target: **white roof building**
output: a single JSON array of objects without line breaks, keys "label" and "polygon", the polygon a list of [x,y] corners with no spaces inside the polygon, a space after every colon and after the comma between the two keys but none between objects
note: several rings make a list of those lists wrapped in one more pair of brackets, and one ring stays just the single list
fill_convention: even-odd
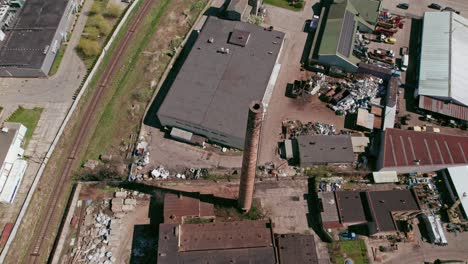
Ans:
[{"label": "white roof building", "polygon": [[468,19],[465,18],[452,12],[425,12],[424,17],[419,82],[419,95],[429,96],[444,100],[450,100],[456,103],[468,106],[468,93],[466,89],[468,82],[466,75],[468,71],[468,33]]},{"label": "white roof building", "polygon": [[447,168],[450,177],[457,195],[458,197],[456,198],[462,198],[461,202],[462,207],[465,215],[468,215],[468,197],[463,198],[463,193],[467,193],[468,195],[468,166],[459,166],[457,167],[453,167]]},{"label": "white roof building", "polygon": [[12,203],[18,190],[22,179],[27,167],[27,162],[21,159],[23,156],[24,150],[22,147],[23,141],[27,130],[25,126],[17,123],[5,123],[1,129],[0,134],[0,203]]},{"label": "white roof building", "polygon": [[397,172],[395,171],[383,171],[381,172],[373,172],[373,178],[375,183],[394,183],[399,181],[398,179]]}]

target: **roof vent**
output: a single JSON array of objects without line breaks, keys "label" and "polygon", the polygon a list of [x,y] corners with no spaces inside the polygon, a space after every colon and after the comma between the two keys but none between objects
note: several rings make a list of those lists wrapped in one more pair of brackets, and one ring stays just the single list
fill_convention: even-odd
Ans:
[{"label": "roof vent", "polygon": [[211,37],[208,39],[208,43],[214,43],[214,39],[215,38]]}]

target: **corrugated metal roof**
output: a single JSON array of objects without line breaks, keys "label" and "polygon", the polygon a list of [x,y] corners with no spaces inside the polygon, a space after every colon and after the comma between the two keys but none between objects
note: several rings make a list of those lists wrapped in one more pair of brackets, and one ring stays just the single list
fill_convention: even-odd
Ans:
[{"label": "corrugated metal roof", "polygon": [[468,72],[468,63],[467,65],[468,57],[468,19],[460,16],[452,12],[450,12],[452,16],[452,25],[451,32],[452,40],[451,42],[452,48],[451,55],[452,53],[451,62],[451,97],[457,101],[462,103],[468,106],[468,93],[465,88],[468,87],[468,79],[465,77]]},{"label": "corrugated metal roof", "polygon": [[418,171],[423,171],[425,165],[435,169],[439,168],[464,165],[468,163],[468,137],[457,136],[428,132],[420,132],[408,130],[394,129],[387,129],[384,136],[382,157],[383,163],[383,168],[399,171],[400,168],[418,166]]},{"label": "corrugated metal roof", "polygon": [[419,94],[426,95],[447,97],[449,94],[449,63],[450,51],[449,47],[450,17],[450,12],[426,12],[424,16],[423,32],[421,50],[420,76],[419,79]]},{"label": "corrugated metal roof", "polygon": [[468,71],[468,66],[466,62],[468,58],[468,20],[452,12],[426,12],[424,16],[423,33],[421,51],[421,57],[419,83],[419,94],[422,95],[451,98],[468,106],[468,94],[464,89],[468,84],[465,76]]},{"label": "corrugated metal roof", "polygon": [[[468,194],[468,166],[459,166],[457,167],[452,167],[447,169],[449,173],[454,186],[455,186],[456,191],[459,198],[463,196],[463,192]],[[465,197],[462,201],[462,205],[464,212],[465,210],[465,215],[468,215],[468,197]]]},{"label": "corrugated metal roof", "polygon": [[419,108],[425,109],[434,112],[444,115],[452,117],[463,120],[468,120],[468,107],[451,103],[447,103],[441,100],[438,100],[430,97],[424,96],[420,96],[419,101]]}]

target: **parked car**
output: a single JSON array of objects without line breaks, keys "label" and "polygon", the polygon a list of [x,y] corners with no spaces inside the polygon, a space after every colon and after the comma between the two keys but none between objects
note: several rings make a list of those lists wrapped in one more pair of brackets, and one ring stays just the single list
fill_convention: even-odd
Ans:
[{"label": "parked car", "polygon": [[442,9],[442,11],[455,12],[453,13],[460,14],[460,12],[450,7],[446,7]]},{"label": "parked car", "polygon": [[388,39],[387,37],[384,41],[384,43],[391,44],[395,44],[396,42],[396,38],[390,37]]},{"label": "parked car", "polygon": [[397,5],[398,8],[407,10],[409,8],[409,4],[407,3],[401,3]]},{"label": "parked car", "polygon": [[442,6],[438,4],[434,3],[431,4],[427,7],[429,8],[439,10],[443,9],[442,8]]}]

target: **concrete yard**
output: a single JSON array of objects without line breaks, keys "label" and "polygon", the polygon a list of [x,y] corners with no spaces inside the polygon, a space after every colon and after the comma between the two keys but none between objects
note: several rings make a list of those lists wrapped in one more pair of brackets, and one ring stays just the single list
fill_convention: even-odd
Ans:
[{"label": "concrete yard", "polygon": [[300,12],[295,12],[272,6],[267,5],[267,17],[265,21],[266,25],[271,25],[275,28],[286,33],[285,41],[280,59],[281,68],[267,112],[262,128],[261,141],[258,164],[264,164],[268,162],[280,162],[277,147],[281,137],[281,124],[283,120],[299,120],[304,123],[313,121],[334,124],[338,131],[344,128],[344,117],[337,116],[333,111],[326,107],[326,104],[320,101],[317,96],[311,96],[309,101],[301,101],[297,99],[292,99],[285,96],[288,83],[292,83],[296,80],[301,79],[306,76],[306,72],[302,71],[300,66],[304,56],[308,56],[308,52],[304,50],[308,36],[309,35],[303,31],[306,20],[311,19],[313,15],[312,6],[320,1],[306,1],[304,10]]},{"label": "concrete yard", "polygon": [[303,179],[290,180],[272,181],[257,183],[255,191],[254,198],[260,201],[260,205],[266,214],[274,224],[273,232],[280,234],[292,233],[313,234],[316,242],[319,261],[321,263],[329,263],[329,256],[326,247],[326,243],[322,242],[309,225],[310,220],[310,214],[308,200],[308,181]]}]

